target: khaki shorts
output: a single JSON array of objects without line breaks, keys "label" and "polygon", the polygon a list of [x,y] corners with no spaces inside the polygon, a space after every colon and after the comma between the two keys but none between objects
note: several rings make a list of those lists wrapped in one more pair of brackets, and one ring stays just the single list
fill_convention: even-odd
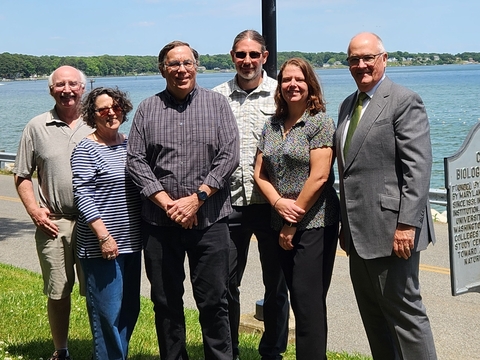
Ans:
[{"label": "khaki shorts", "polygon": [[36,245],[44,283],[43,293],[53,300],[60,300],[70,295],[72,291],[75,281],[75,267],[77,272],[80,288],[80,293],[84,296],[84,288],[83,273],[81,270],[80,263],[76,258],[75,252],[76,236],[76,220],[60,219],[51,220],[59,227],[59,233],[57,238],[52,238],[37,228],[35,235]]}]

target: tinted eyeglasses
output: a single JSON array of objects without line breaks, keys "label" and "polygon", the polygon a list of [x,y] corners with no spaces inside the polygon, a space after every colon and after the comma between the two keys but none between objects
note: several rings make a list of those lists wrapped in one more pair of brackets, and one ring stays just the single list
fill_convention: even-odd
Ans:
[{"label": "tinted eyeglasses", "polygon": [[103,118],[107,118],[109,115],[111,110],[116,114],[114,115],[118,116],[123,113],[123,110],[121,106],[119,105],[113,105],[113,106],[96,109],[95,112],[98,113],[99,116]]},{"label": "tinted eyeglasses", "polygon": [[257,59],[261,57],[262,53],[260,52],[253,51],[251,52],[237,51],[239,52],[235,52],[235,57],[242,59],[246,58],[247,54],[248,54],[251,59]]}]

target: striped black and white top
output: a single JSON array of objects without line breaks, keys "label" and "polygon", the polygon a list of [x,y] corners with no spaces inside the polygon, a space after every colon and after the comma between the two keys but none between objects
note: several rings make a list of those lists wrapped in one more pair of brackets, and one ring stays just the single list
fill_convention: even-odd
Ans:
[{"label": "striped black and white top", "polygon": [[99,241],[88,225],[91,221],[101,218],[111,235],[116,240],[120,255],[142,250],[140,217],[141,207],[140,193],[130,178],[125,168],[127,140],[117,146],[106,146],[86,138],[77,145],[72,154],[71,161],[72,169],[74,198],[80,214],[77,224],[77,239],[76,250],[79,258],[96,258],[102,256]]}]

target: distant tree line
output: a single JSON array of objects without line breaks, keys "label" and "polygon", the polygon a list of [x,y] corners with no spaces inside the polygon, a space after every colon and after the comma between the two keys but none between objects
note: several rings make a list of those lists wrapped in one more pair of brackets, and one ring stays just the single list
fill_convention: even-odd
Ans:
[{"label": "distant tree line", "polygon": [[[103,55],[86,57],[66,56],[38,56],[4,53],[0,54],[0,79],[14,79],[38,77],[44,77],[61,65],[70,65],[82,70],[88,77],[99,76],[123,76],[141,74],[153,74],[158,72],[157,56],[134,56],[130,55],[120,56]],[[389,66],[410,65],[432,65],[453,64],[467,62],[480,62],[480,53],[466,52],[457,54],[413,53],[398,51],[389,53]],[[281,52],[277,53],[278,68],[286,60],[293,57],[302,57],[316,67],[347,66],[346,53],[326,52],[313,53],[293,52]],[[212,70],[233,69],[234,67],[229,54],[207,55],[200,55],[201,70]]]},{"label": "distant tree line", "polygon": [[121,76],[146,73],[158,73],[157,57],[153,56],[113,56],[107,55],[86,57],[66,56],[68,57],[52,56],[37,56],[3,53],[0,56],[0,78],[10,79],[21,78],[40,77],[47,76],[60,66],[65,65],[73,66],[81,70],[88,76]]}]

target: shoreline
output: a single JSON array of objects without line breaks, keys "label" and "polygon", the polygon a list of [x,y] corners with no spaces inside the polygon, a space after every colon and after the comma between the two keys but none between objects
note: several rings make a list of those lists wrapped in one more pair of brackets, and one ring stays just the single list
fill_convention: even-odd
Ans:
[{"label": "shoreline", "polygon": [[[387,67],[397,68],[398,67],[420,67],[425,68],[425,67],[448,66],[456,66],[460,65],[465,66],[472,65],[476,65],[480,64],[480,62],[472,61],[462,61],[451,64],[434,64],[436,63],[419,65],[420,64],[410,64],[402,62],[388,62]],[[126,75],[98,75],[86,76],[90,79],[101,78],[113,78],[134,77],[157,76],[161,76],[160,71],[155,73],[128,74]],[[19,78],[12,79],[2,78],[0,82],[29,81],[38,81],[47,80],[49,76],[35,76],[37,77]],[[332,65],[324,64],[328,66],[314,67],[314,70],[325,71],[339,69],[348,69],[348,66],[344,65]],[[198,71],[198,74],[205,74],[228,73],[235,73],[235,68],[228,68],[230,69],[208,70]]]}]

